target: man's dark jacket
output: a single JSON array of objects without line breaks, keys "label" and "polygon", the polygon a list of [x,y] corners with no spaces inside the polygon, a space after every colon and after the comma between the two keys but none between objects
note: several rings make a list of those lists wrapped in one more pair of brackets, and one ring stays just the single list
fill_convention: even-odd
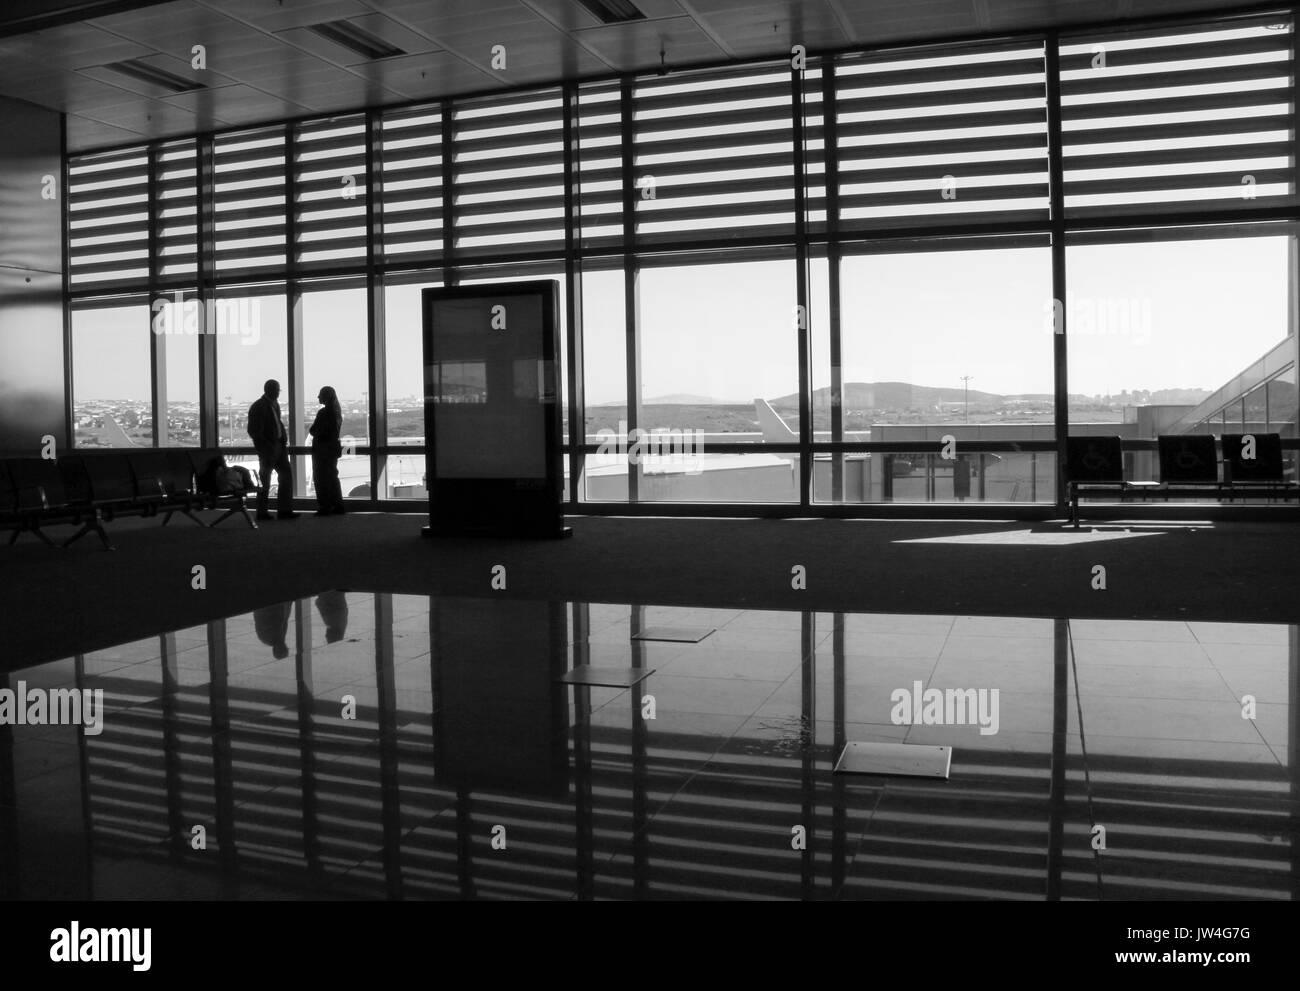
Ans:
[{"label": "man's dark jacket", "polygon": [[259,454],[270,456],[274,454],[276,450],[284,441],[280,433],[281,423],[276,413],[275,403],[264,395],[249,407],[247,426],[248,432]]}]

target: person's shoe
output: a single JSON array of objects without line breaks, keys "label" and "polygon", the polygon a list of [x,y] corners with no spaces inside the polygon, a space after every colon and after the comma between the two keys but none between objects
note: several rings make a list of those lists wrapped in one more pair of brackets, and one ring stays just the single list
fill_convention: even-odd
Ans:
[{"label": "person's shoe", "polygon": [[299,514],[295,511],[284,513],[278,513],[276,518],[284,520],[290,520],[297,519]]},{"label": "person's shoe", "polygon": [[338,506],[329,511],[334,514],[339,515],[344,515],[347,513],[347,509],[343,506]]},{"label": "person's shoe", "polygon": [[260,521],[268,521],[274,518],[269,512],[264,513],[256,513],[256,519]]}]

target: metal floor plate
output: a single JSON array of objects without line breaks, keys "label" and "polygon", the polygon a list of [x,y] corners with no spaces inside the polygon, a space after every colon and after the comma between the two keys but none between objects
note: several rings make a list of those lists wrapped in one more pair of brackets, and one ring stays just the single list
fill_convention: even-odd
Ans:
[{"label": "metal floor plate", "polygon": [[678,642],[694,643],[699,642],[714,632],[716,628],[690,627],[652,626],[647,628],[632,636],[633,640]]},{"label": "metal floor plate", "polygon": [[834,773],[940,778],[948,780],[951,762],[952,748],[947,746],[869,742],[847,742],[834,768]]},{"label": "metal floor plate", "polygon": [[600,667],[588,665],[581,665],[566,672],[558,681],[562,683],[589,686],[620,688],[630,688],[645,680],[655,669],[644,667]]}]

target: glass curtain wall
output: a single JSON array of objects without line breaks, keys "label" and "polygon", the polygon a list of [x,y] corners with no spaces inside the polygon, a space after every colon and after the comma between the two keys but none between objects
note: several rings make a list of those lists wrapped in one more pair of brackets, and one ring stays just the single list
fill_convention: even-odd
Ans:
[{"label": "glass curtain wall", "polygon": [[553,277],[562,287],[566,459],[580,503],[764,507],[866,513],[883,503],[1059,504],[1061,430],[1120,432],[1140,455],[1161,431],[1265,429],[1296,443],[1296,227],[1293,30],[1286,13],[875,51],[597,80],[312,119],[71,156],[67,165],[72,404],[77,446],[221,445],[248,456],[244,419],[265,378],[278,377],[298,459],[298,495],[310,496],[306,433],[320,385],[336,386],[355,448],[344,494],[376,504],[426,499],[419,294],[422,287]]}]

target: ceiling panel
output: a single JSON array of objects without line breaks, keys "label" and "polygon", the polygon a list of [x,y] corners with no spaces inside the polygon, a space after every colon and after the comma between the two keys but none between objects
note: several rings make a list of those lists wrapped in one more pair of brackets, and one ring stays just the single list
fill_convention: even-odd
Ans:
[{"label": "ceiling panel", "polygon": [[448,94],[480,91],[496,85],[496,80],[487,72],[446,51],[429,55],[391,58],[357,67],[355,71],[377,82],[406,99],[436,98]]},{"label": "ceiling panel", "polygon": [[11,57],[25,58],[46,65],[74,69],[82,66],[138,57],[154,53],[155,49],[149,45],[126,39],[85,24],[73,24],[46,31],[0,39],[0,59]]},{"label": "ceiling panel", "polygon": [[306,67],[319,67],[327,65],[318,58],[289,45],[273,35],[260,33],[237,45],[218,45],[208,48],[207,61],[209,68],[226,76],[247,83],[256,83],[257,78],[283,78]]},{"label": "ceiling panel", "polygon": [[1007,31],[1023,29],[1027,26],[1050,20],[1055,23],[1067,23],[1094,20],[1113,19],[1121,16],[1122,8],[1131,6],[1131,0],[998,0],[985,4],[991,29]]},{"label": "ceiling panel", "polygon": [[659,64],[662,49],[667,66],[720,61],[725,54],[690,16],[652,20],[648,19],[584,29],[575,33],[578,38],[608,64],[621,71],[631,71]]},{"label": "ceiling panel", "polygon": [[199,4],[219,11],[227,16],[272,32],[294,27],[367,14],[373,10],[361,0],[281,0],[277,3],[266,0],[195,0]]},{"label": "ceiling panel", "polygon": [[301,116],[314,108],[282,98],[242,84],[215,87],[166,97],[160,102],[192,112],[201,120],[210,120],[233,124],[242,124],[255,121]]},{"label": "ceiling panel", "polygon": [[[381,6],[393,16],[435,40],[443,47],[491,73],[503,86],[609,72],[612,68],[530,8],[514,0],[448,0],[435,4],[422,0],[384,0]],[[504,46],[506,68],[492,69],[494,46]]]},{"label": "ceiling panel", "polygon": [[170,3],[94,19],[89,23],[101,29],[151,47],[157,51],[189,54],[193,45],[215,46],[221,44],[238,44],[253,29],[228,17],[223,13],[189,0],[174,0]]},{"label": "ceiling panel", "polygon": [[183,108],[171,106],[161,101],[140,98],[128,104],[82,112],[82,116],[126,128],[151,138],[192,133],[217,124],[202,121],[193,113]]},{"label": "ceiling panel", "polygon": [[68,141],[69,147],[86,149],[100,147],[109,147],[139,140],[141,135],[137,132],[76,115],[69,115],[67,119]]},{"label": "ceiling panel", "polygon": [[[850,42],[832,6],[824,0],[784,0],[753,3],[746,0],[690,0],[689,7],[695,11],[697,19],[722,38],[738,57],[761,57],[789,55],[793,45],[802,44],[811,54],[820,49],[846,47]],[[961,0],[968,8],[970,0]]]}]

